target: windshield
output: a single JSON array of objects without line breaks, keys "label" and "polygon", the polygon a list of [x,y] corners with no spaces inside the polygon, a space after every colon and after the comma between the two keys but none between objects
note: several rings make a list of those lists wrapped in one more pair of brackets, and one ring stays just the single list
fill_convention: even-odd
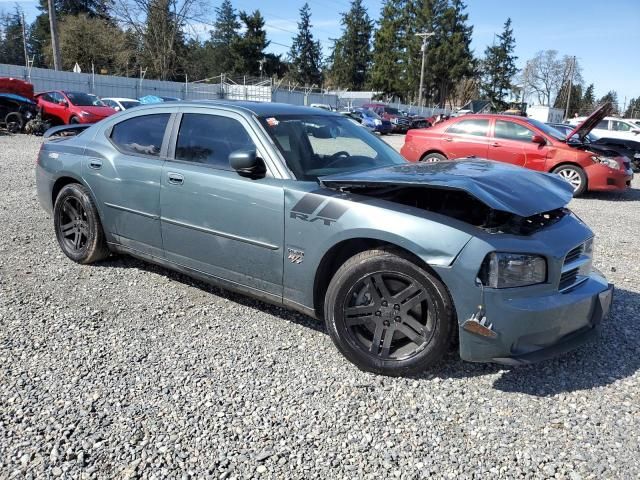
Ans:
[{"label": "windshield", "polygon": [[381,118],[377,113],[370,109],[364,109],[360,111],[364,114],[362,115],[364,115],[370,118],[377,119],[381,119]]},{"label": "windshield", "polygon": [[106,106],[96,95],[79,92],[64,92],[67,97],[72,104],[76,106]]},{"label": "windshield", "polygon": [[318,115],[280,115],[260,118],[261,122],[285,159],[288,166],[298,180],[316,181],[320,177],[326,175],[407,163],[403,157],[376,136],[349,119],[340,116]]},{"label": "windshield", "polygon": [[401,115],[398,109],[392,107],[386,106],[385,105],[384,110],[387,114],[396,115]]},{"label": "windshield", "polygon": [[127,109],[140,105],[140,102],[136,101],[120,101],[120,103],[124,109]]},{"label": "windshield", "polygon": [[556,129],[542,122],[532,119],[528,118],[527,122],[541,131],[552,138],[559,141],[566,141],[566,137],[563,133]]}]

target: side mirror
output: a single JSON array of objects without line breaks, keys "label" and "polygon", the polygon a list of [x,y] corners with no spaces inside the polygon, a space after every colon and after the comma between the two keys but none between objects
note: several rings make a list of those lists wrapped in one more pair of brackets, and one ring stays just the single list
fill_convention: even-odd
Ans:
[{"label": "side mirror", "polygon": [[66,101],[67,100],[60,100],[58,103],[60,106],[67,107],[68,105]]},{"label": "side mirror", "polygon": [[540,135],[533,135],[531,139],[532,142],[541,145],[546,145],[546,141],[545,138]]},{"label": "side mirror", "polygon": [[266,172],[266,168],[262,159],[257,156],[256,150],[237,150],[229,154],[229,164],[239,175],[252,178],[260,178],[264,176]]}]

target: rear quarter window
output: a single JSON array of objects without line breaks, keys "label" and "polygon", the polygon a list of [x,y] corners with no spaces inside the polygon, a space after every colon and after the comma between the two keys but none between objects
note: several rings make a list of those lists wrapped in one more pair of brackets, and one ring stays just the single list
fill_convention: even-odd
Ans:
[{"label": "rear quarter window", "polygon": [[169,113],[143,115],[127,119],[118,123],[112,127],[110,139],[122,152],[137,155],[145,155],[157,157],[159,156],[166,128],[170,115]]}]

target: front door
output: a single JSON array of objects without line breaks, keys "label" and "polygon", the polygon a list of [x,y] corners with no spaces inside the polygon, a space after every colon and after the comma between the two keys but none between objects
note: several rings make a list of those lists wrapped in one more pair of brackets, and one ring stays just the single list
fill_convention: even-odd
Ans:
[{"label": "front door", "polygon": [[100,206],[106,229],[115,235],[118,243],[138,251],[156,256],[163,256],[160,226],[160,214],[159,203],[161,175],[167,141],[163,142],[171,114],[167,112],[136,116],[117,123],[103,136],[99,133],[96,141],[98,148],[85,151],[83,168],[88,182],[94,193],[103,202]]},{"label": "front door", "polygon": [[173,262],[231,282],[279,297],[282,293],[284,198],[283,181],[269,176],[257,179],[243,177],[230,168],[228,158],[230,153],[237,150],[256,150],[259,157],[264,158],[256,134],[244,118],[236,113],[222,111],[212,115],[205,110],[196,107],[183,109],[171,153],[163,168],[160,193],[162,234],[166,258]]},{"label": "front door", "polygon": [[533,136],[539,134],[519,123],[507,120],[496,119],[494,124],[493,137],[489,145],[488,156],[489,159],[532,169],[537,170],[544,170],[547,154],[548,146],[532,142]]}]

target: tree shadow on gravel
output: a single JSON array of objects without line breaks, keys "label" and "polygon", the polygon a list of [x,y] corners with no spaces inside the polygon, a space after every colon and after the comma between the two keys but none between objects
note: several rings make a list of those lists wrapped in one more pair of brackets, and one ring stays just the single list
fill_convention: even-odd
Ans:
[{"label": "tree shadow on gravel", "polygon": [[157,274],[182,284],[197,288],[215,296],[226,299],[243,306],[253,308],[290,322],[302,325],[316,331],[326,333],[324,323],[301,313],[256,299],[243,294],[227,290],[164,267],[125,255],[118,255],[96,264],[95,266],[111,268],[133,268]]},{"label": "tree shadow on gravel", "polygon": [[623,202],[640,201],[640,189],[635,188],[631,188],[621,192],[589,192],[583,195],[579,198],[582,200],[593,200],[604,201]]},{"label": "tree shadow on gravel", "polygon": [[640,294],[621,289],[615,291],[613,304],[609,317],[602,322],[599,336],[593,341],[581,347],[577,350],[554,359],[529,366],[511,367],[494,382],[494,388],[506,392],[517,392],[542,397],[555,395],[564,392],[571,392],[603,387],[632,376],[640,369],[640,324],[637,319],[640,303]]}]

